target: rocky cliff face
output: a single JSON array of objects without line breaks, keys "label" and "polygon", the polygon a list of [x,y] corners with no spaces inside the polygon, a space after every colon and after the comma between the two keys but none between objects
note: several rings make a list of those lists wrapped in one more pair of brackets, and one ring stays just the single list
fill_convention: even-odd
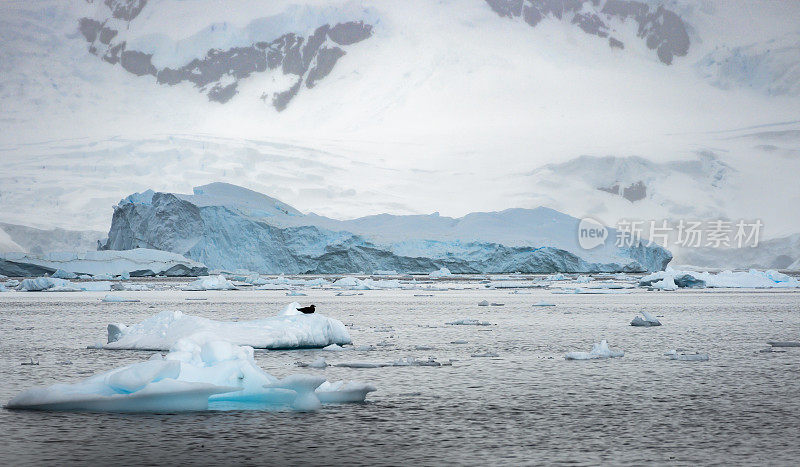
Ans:
[{"label": "rocky cliff face", "polygon": [[485,0],[498,15],[510,18],[522,18],[529,26],[536,27],[544,18],[553,18],[570,22],[588,34],[608,38],[610,48],[624,48],[624,43],[613,36],[615,32],[614,19],[620,23],[627,20],[635,22],[637,26],[637,36],[645,41],[648,48],[656,51],[659,60],[668,66],[676,56],[685,56],[689,51],[690,39],[683,21],[679,16],[662,5],[652,9],[648,4],[640,1],[612,0]]},{"label": "rocky cliff face", "polygon": [[[663,269],[672,257],[664,248],[640,246],[615,250],[613,254],[594,255],[589,252],[568,251],[562,247],[544,245],[530,246],[514,242],[512,246],[484,240],[436,239],[437,235],[417,231],[415,241],[379,241],[382,235],[373,230],[371,235],[363,235],[344,230],[334,230],[321,225],[342,225],[320,216],[254,217],[243,209],[232,205],[213,205],[205,194],[202,207],[194,204],[191,196],[165,193],[155,193],[150,200],[130,196],[115,208],[106,249],[154,248],[174,252],[203,263],[213,269],[244,269],[266,273],[348,273],[393,270],[409,272],[428,272],[444,266],[457,273],[506,273],[515,272],[538,273],[565,272],[638,272]],[[391,216],[394,231],[403,223],[411,223],[416,216]],[[564,241],[553,239],[551,245],[561,245]],[[514,229],[516,225],[509,223],[501,228]],[[358,227],[355,219],[351,226]]]},{"label": "rocky cliff face", "polygon": [[305,36],[292,31],[275,30],[274,35],[279,37],[269,41],[255,41],[248,45],[223,48],[209,48],[201,58],[194,58],[179,66],[166,66],[158,67],[152,62],[153,54],[137,49],[118,37],[122,26],[128,29],[137,25],[132,23],[147,6],[147,0],[106,0],[99,8],[97,18],[80,18],[78,30],[89,44],[89,52],[114,65],[118,64],[128,72],[138,76],[154,76],[159,84],[174,85],[184,82],[191,83],[208,96],[209,100],[224,103],[230,100],[238,91],[239,82],[253,74],[278,69],[288,80],[288,85],[278,92],[262,94],[262,100],[270,103],[279,111],[284,110],[292,99],[304,87],[311,88],[330,73],[338,60],[346,54],[345,47],[369,38],[372,33],[372,26],[361,21],[351,21],[319,25],[312,34]]}]

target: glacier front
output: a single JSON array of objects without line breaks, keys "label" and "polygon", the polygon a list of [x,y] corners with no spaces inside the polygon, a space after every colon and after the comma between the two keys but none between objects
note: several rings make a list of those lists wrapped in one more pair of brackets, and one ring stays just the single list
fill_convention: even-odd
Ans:
[{"label": "glacier front", "polygon": [[341,221],[313,214],[305,214],[273,198],[241,187],[223,183],[214,183],[195,188],[192,195],[148,191],[127,196],[115,208],[108,240],[102,248],[109,250],[148,248],[175,252],[213,268],[231,271],[241,269],[264,273],[308,274],[355,273],[362,271],[389,270],[426,273],[444,268],[454,273],[642,272],[663,270],[672,258],[670,252],[658,246],[648,246],[643,243],[621,248],[615,245],[615,231],[611,228],[605,243],[589,251],[578,245],[578,219],[548,208],[525,209],[472,213],[460,218],[448,218],[437,214],[400,216],[385,214]]}]

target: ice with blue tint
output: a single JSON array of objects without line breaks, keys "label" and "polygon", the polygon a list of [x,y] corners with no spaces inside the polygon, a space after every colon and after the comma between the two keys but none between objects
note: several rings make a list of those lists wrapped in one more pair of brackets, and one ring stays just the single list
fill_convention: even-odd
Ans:
[{"label": "ice with blue tint", "polygon": [[182,290],[191,291],[223,290],[232,290],[236,289],[236,286],[222,275],[215,276],[207,276],[201,277],[194,281],[183,287]]},{"label": "ice with blue tint", "polygon": [[190,339],[180,339],[167,355],[155,354],[148,360],[99,374],[74,384],[58,384],[26,390],[10,400],[5,408],[14,409],[116,412],[173,412],[211,410],[260,410],[277,409],[316,410],[324,404],[337,403],[363,402],[368,393],[376,390],[373,385],[356,382],[327,382],[324,377],[298,374],[279,379],[267,373],[255,364],[252,347],[235,345],[225,341],[210,341],[200,344]]},{"label": "ice with blue tint", "polygon": [[320,348],[333,344],[343,345],[351,343],[351,338],[345,326],[341,321],[327,317],[319,313],[303,314],[296,309],[301,305],[293,301],[278,315],[250,321],[233,322],[217,321],[202,317],[186,315],[179,311],[163,311],[137,324],[130,326],[119,324],[109,325],[108,343],[99,345],[106,349],[169,350],[182,339],[189,339],[200,344],[217,340],[226,341],[236,345],[245,345],[257,348],[272,349],[307,348]]},{"label": "ice with blue tint", "polygon": [[599,359],[616,358],[624,356],[624,352],[612,349],[608,345],[607,340],[603,340],[599,343],[594,343],[591,352],[570,352],[564,355],[566,360],[586,360]]},{"label": "ice with blue tint", "polygon": [[674,283],[678,287],[740,288],[800,288],[800,280],[774,270],[761,271],[753,269],[735,272],[727,270],[715,274],[707,272],[683,271],[667,268],[663,271],[659,271],[645,276],[640,279],[639,285],[665,289],[665,285],[669,287]]},{"label": "ice with blue tint", "polygon": [[632,320],[630,324],[631,326],[646,327],[657,326],[661,326],[660,321],[654,316],[650,313],[646,311],[641,311],[644,318],[637,316]]}]

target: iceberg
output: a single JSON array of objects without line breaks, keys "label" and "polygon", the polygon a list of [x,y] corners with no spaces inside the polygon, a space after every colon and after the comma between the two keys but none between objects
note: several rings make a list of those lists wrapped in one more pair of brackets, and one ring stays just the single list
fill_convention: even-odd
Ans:
[{"label": "iceberg", "polygon": [[228,184],[215,183],[195,188],[193,195],[155,192],[150,196],[126,198],[115,207],[108,239],[103,248],[107,250],[127,250],[139,247],[155,248],[185,256],[215,269],[228,270],[245,269],[262,273],[319,274],[357,273],[361,271],[435,271],[434,276],[449,272],[463,274],[487,273],[620,272],[641,272],[662,270],[673,257],[666,249],[641,243],[620,249],[613,243],[615,229],[609,229],[608,242],[590,251],[580,248],[576,236],[580,220],[548,208],[510,209],[501,212],[473,213],[457,219],[437,215],[423,216],[378,215],[343,221],[301,212],[273,198]]},{"label": "iceberg", "polygon": [[581,360],[602,359],[623,357],[625,352],[611,349],[609,347],[606,340],[603,340],[599,343],[594,343],[591,352],[569,352],[563,357],[567,360]]},{"label": "iceberg", "polygon": [[193,282],[183,287],[182,290],[187,291],[196,291],[219,290],[235,290],[236,286],[222,275],[215,276],[208,276],[199,278]]},{"label": "iceberg", "polygon": [[38,254],[28,253],[0,253],[0,272],[7,270],[12,271],[11,275],[28,277],[49,274],[54,278],[73,279],[80,275],[102,276],[109,278],[116,276],[142,277],[159,275],[174,276],[198,276],[208,274],[208,269],[202,264],[175,253],[146,248],[138,248],[120,251],[108,250],[79,252],[54,252]]},{"label": "iceberg", "polygon": [[673,283],[679,287],[739,288],[800,288],[800,279],[772,270],[762,271],[754,270],[734,272],[728,270],[715,274],[707,272],[681,271],[668,268],[663,271],[659,271],[640,278],[639,285],[656,287],[660,283],[669,284]]},{"label": "iceberg", "polygon": [[78,275],[74,273],[66,271],[62,269],[58,269],[50,276],[54,278],[67,279],[74,279],[78,278]]},{"label": "iceberg", "polygon": [[658,290],[669,291],[674,291],[678,289],[678,287],[674,281],[673,277],[666,277],[659,281],[653,282],[650,287]]},{"label": "iceberg", "polygon": [[538,302],[533,304],[532,306],[537,307],[555,307],[556,305],[555,303],[544,301],[540,301]]},{"label": "iceberg", "polygon": [[441,267],[441,268],[428,274],[429,278],[433,279],[437,279],[454,276],[453,275],[450,270],[446,267]]},{"label": "iceberg", "polygon": [[488,306],[490,305],[489,301],[485,300],[481,300],[483,301],[478,302],[478,306]]},{"label": "iceberg", "polygon": [[687,353],[686,351],[674,349],[664,354],[667,356],[671,359],[669,360],[686,361],[708,361],[710,357],[706,354],[694,353]]},{"label": "iceberg", "polygon": [[209,341],[201,345],[189,339],[177,341],[166,357],[156,353],[148,360],[99,374],[73,384],[60,384],[26,390],[15,397],[5,406],[10,409],[115,412],[174,412],[208,410],[265,410],[277,408],[291,408],[295,410],[316,410],[323,404],[363,402],[368,393],[376,390],[374,386],[365,383],[340,381],[331,383],[318,376],[295,374],[279,379],[267,373],[254,363],[252,347],[235,345],[224,341]]},{"label": "iceberg", "polygon": [[646,311],[640,311],[644,317],[644,319],[638,316],[633,319],[630,324],[632,326],[646,327],[657,326],[661,326],[660,321],[654,316],[650,313]]},{"label": "iceberg", "polygon": [[100,347],[107,349],[167,350],[183,339],[189,339],[200,344],[214,340],[226,341],[236,345],[245,345],[256,348],[269,349],[321,348],[334,344],[343,345],[352,343],[349,333],[342,322],[317,313],[305,315],[296,310],[301,306],[296,301],[286,307],[279,315],[251,321],[227,322],[213,320],[201,317],[186,315],[179,311],[163,311],[133,326],[109,325],[108,342]]}]

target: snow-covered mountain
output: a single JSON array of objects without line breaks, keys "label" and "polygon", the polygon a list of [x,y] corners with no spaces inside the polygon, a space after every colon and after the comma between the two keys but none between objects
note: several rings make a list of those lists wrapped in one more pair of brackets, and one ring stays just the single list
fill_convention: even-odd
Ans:
[{"label": "snow-covered mountain", "polygon": [[188,192],[194,186],[222,180],[275,196],[304,212],[320,212],[340,220],[380,214],[419,214],[440,211],[443,217],[459,218],[469,213],[546,206],[575,217],[592,216],[612,226],[621,218],[674,219],[690,217],[763,220],[765,238],[780,238],[800,232],[799,193],[794,175],[800,170],[800,137],[797,2],[726,0],[454,0],[441,2],[424,0],[276,0],[272,1],[152,0],[7,0],[0,9],[0,221],[39,229],[107,230],[113,205],[123,196],[150,188],[162,192]]},{"label": "snow-covered mountain", "polygon": [[404,216],[382,215],[342,221],[315,215],[305,215],[276,199],[229,184],[215,183],[194,189],[194,195],[146,192],[127,196],[115,209],[106,249],[121,250],[151,248],[178,253],[214,268],[230,270],[244,269],[264,273],[337,273],[384,270],[427,272],[445,267],[457,273],[562,272],[626,272],[662,270],[672,258],[662,247],[639,244],[621,248],[615,246],[615,230],[595,249],[583,250],[578,243],[579,220],[547,208],[510,210],[491,213],[473,213],[457,219],[438,216]]}]

